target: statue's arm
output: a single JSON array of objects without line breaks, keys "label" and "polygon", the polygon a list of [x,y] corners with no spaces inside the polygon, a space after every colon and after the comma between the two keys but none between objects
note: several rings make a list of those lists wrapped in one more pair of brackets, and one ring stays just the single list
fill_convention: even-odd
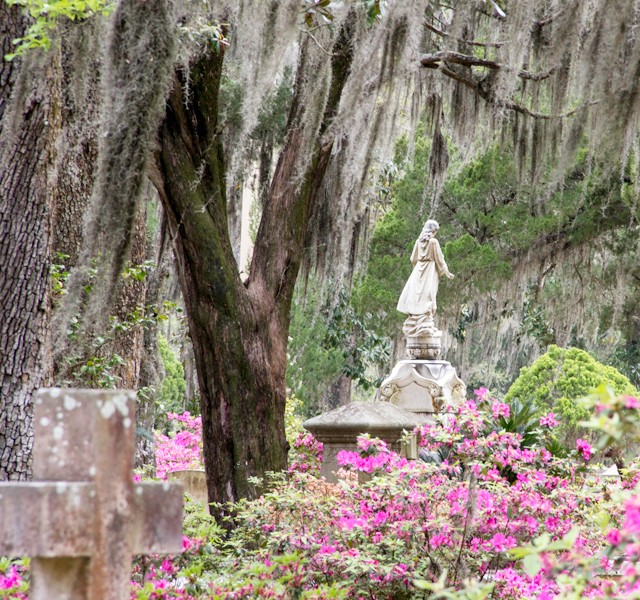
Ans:
[{"label": "statue's arm", "polygon": [[443,254],[437,239],[432,238],[431,242],[434,248],[434,252],[437,269],[440,275],[443,275],[450,279],[454,279],[454,276],[449,270],[447,265]]}]

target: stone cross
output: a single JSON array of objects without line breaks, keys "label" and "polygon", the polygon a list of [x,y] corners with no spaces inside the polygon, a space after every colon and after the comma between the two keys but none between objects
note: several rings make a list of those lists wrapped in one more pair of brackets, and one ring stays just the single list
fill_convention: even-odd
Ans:
[{"label": "stone cross", "polygon": [[125,600],[129,598],[132,557],[135,553],[178,553],[182,548],[182,489],[180,485],[153,482],[133,484],[133,470],[135,439],[135,392],[119,390],[69,390],[54,388],[38,391],[35,400],[34,419],[33,482],[0,483],[0,555],[31,556],[31,579],[30,600]]}]

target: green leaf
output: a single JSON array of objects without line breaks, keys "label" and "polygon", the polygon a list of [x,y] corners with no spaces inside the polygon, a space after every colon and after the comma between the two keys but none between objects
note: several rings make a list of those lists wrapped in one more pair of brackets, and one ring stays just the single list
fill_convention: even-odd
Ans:
[{"label": "green leaf", "polygon": [[522,560],[524,570],[531,578],[538,574],[542,567],[542,561],[539,554],[529,554]]}]

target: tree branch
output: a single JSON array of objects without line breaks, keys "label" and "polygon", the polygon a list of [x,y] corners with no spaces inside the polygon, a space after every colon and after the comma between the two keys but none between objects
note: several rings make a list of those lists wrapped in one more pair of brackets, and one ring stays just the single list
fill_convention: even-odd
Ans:
[{"label": "tree branch", "polygon": [[439,64],[444,61],[450,62],[467,66],[480,66],[495,69],[500,69],[505,67],[503,65],[492,60],[467,55],[457,52],[447,50],[423,55],[420,60],[421,66],[428,68],[438,68]]},{"label": "tree branch", "polygon": [[534,21],[534,25],[541,28],[542,27],[553,22],[553,21],[562,16],[570,5],[568,2],[564,7],[548,17],[537,21]]},{"label": "tree branch", "polygon": [[[470,67],[475,66],[489,68],[495,70],[512,70],[512,67],[503,64],[496,61],[447,50],[423,55],[420,60],[421,66],[434,69],[438,68],[442,62],[448,62]],[[549,78],[555,71],[555,67],[551,67],[549,70],[539,73],[535,73],[525,70],[518,71],[518,77],[529,80],[540,81]]]},{"label": "tree branch", "polygon": [[483,99],[489,104],[528,116],[533,118],[546,120],[567,118],[572,116],[584,109],[598,103],[598,100],[592,101],[577,107],[567,112],[559,114],[549,114],[536,112],[518,103],[510,101],[499,101],[488,92],[488,90],[481,85],[482,80],[471,79],[451,69],[444,64],[440,64],[439,67],[428,67],[431,68],[438,68],[445,75],[455,80],[473,90]]}]

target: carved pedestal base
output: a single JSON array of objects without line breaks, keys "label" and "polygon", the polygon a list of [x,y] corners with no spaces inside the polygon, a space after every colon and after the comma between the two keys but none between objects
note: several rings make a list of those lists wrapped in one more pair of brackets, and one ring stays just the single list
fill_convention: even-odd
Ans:
[{"label": "carved pedestal base", "polygon": [[404,360],[398,362],[390,375],[382,384],[380,388],[380,394],[381,400],[391,402],[401,408],[415,413],[426,414],[438,412],[443,404],[449,404],[458,405],[464,402],[466,394],[466,385],[458,376],[455,369],[449,362],[441,360]]},{"label": "carved pedestal base", "polygon": [[442,332],[435,325],[433,317],[430,313],[425,315],[409,315],[403,325],[403,332],[406,337],[406,347],[408,358],[416,360],[435,360],[439,358],[441,354],[441,342]]}]

